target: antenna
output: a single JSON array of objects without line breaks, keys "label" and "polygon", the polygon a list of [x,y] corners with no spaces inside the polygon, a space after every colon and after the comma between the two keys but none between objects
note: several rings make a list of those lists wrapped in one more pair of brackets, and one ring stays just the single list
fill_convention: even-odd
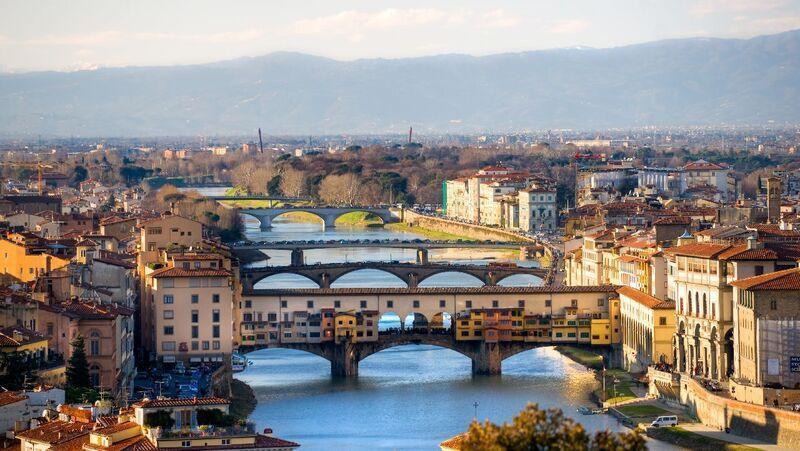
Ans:
[{"label": "antenna", "polygon": [[408,142],[409,146],[412,142],[413,128],[414,127],[411,127],[409,129]]},{"label": "antenna", "polygon": [[264,154],[263,153],[263,145],[261,129],[259,128],[258,127],[259,145],[260,153]]}]

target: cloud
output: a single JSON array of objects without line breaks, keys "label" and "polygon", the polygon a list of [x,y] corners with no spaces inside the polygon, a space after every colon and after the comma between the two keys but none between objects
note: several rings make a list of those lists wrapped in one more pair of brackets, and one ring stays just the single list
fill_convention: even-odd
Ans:
[{"label": "cloud", "polygon": [[[265,36],[264,31],[257,29],[244,29],[246,30],[203,33],[182,34],[178,33],[146,32],[125,32],[114,30],[110,30],[76,34],[62,35],[49,34],[19,42],[28,45],[43,46],[59,46],[96,47],[106,45],[114,45],[124,41],[172,41],[202,44],[221,44],[249,42],[261,39]],[[0,38],[0,43],[5,42]]]},{"label": "cloud", "polygon": [[729,13],[739,14],[744,13],[771,11],[787,4],[789,0],[702,0],[689,9],[690,14],[697,16],[703,16],[712,14]]},{"label": "cloud", "polygon": [[565,20],[557,22],[551,26],[549,30],[551,33],[562,34],[574,34],[582,32],[589,28],[590,23],[588,21],[581,19],[572,19],[570,20]]},{"label": "cloud", "polygon": [[397,29],[439,26],[448,26],[464,24],[470,24],[477,28],[510,28],[518,25],[519,19],[500,9],[496,9],[488,11],[477,11],[469,9],[458,9],[450,10],[431,8],[409,8],[405,9],[389,8],[377,11],[366,11],[348,10],[329,15],[295,21],[290,27],[291,32],[297,34],[333,34],[350,33],[354,30],[385,31]]}]

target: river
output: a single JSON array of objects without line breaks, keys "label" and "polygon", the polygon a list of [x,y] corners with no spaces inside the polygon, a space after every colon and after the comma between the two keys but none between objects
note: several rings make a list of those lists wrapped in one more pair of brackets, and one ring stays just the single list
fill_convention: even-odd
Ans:
[{"label": "river", "polygon": [[[349,381],[331,380],[329,363],[320,357],[294,350],[278,349],[256,351],[247,356],[254,364],[236,377],[250,385],[256,393],[258,404],[251,417],[259,429],[271,427],[277,436],[301,443],[303,450],[436,450],[440,442],[466,430],[477,411],[477,418],[499,422],[508,421],[528,403],[536,403],[543,407],[559,408],[590,431],[604,430],[625,431],[624,427],[607,415],[581,415],[576,413],[577,406],[589,404],[591,392],[599,386],[592,372],[549,348],[531,350],[504,360],[502,376],[472,377],[470,360],[454,351],[436,347],[411,345],[389,349],[369,357],[360,363],[358,380]],[[337,228],[322,230],[321,224],[289,222],[277,218],[271,231],[260,231],[255,220],[246,221],[247,235],[250,240],[407,239],[419,238],[413,234],[374,228]],[[327,249],[306,252],[306,261],[414,260],[413,251],[364,249]],[[429,254],[432,260],[478,263],[517,257],[515,253],[477,249],[462,251],[434,250]],[[365,270],[352,273],[332,286],[404,286],[401,281],[386,273]],[[444,277],[428,279],[428,286],[480,285],[476,278],[458,273],[447,273]],[[298,276],[274,276],[258,286],[283,287],[316,287],[313,283]],[[288,251],[271,251],[268,265],[288,264]],[[505,283],[512,285],[526,285],[539,283],[534,277]],[[658,442],[648,442],[651,449],[663,450],[676,448]]]}]

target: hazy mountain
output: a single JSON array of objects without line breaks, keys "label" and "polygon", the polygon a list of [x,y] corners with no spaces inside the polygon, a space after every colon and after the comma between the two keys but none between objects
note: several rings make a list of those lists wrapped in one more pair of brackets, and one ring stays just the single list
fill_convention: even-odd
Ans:
[{"label": "hazy mountain", "polygon": [[391,60],[368,59],[345,62],[300,54],[282,53],[195,66],[115,68],[67,73],[51,72],[0,75],[0,133],[15,135],[31,134],[64,135],[151,135],[252,133],[259,126],[267,133],[375,133],[406,130],[467,132],[554,128],[598,128],[652,125],[754,124],[800,122],[800,30],[745,40],[713,39],[669,40],[609,49],[563,49],[476,57],[449,55]]}]

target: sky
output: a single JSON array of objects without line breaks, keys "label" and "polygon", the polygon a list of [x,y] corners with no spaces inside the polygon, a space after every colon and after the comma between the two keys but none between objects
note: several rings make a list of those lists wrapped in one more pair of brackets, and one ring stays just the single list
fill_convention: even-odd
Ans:
[{"label": "sky", "polygon": [[197,64],[284,51],[301,52],[343,60],[363,58],[398,58],[450,53],[478,55],[579,46],[605,48],[671,38],[707,37],[745,38],[800,28],[800,0],[359,0],[30,0],[0,0],[0,71],[15,72],[47,70],[70,71],[104,67]]}]

